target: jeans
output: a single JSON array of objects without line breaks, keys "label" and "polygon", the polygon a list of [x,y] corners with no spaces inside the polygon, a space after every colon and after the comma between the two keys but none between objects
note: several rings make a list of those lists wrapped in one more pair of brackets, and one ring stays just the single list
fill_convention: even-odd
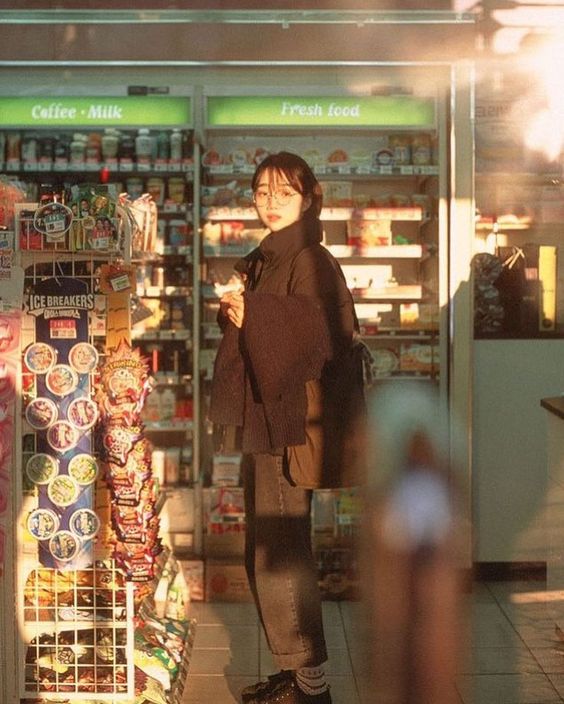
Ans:
[{"label": "jeans", "polygon": [[318,666],[327,660],[327,654],[323,631],[321,601],[317,580],[317,571],[312,551],[310,515],[312,492],[292,485],[287,476],[285,457],[267,454],[254,454],[244,456],[243,468],[246,522],[245,564],[249,582],[269,647],[280,669],[293,669]]}]

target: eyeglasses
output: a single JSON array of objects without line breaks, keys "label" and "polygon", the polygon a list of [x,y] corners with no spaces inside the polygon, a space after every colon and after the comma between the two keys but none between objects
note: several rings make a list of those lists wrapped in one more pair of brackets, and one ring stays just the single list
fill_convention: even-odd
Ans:
[{"label": "eyeglasses", "polygon": [[280,188],[272,192],[264,189],[258,189],[253,194],[253,200],[256,205],[260,207],[265,206],[269,198],[273,200],[278,205],[282,207],[288,205],[292,197],[298,195],[297,193],[289,188]]}]

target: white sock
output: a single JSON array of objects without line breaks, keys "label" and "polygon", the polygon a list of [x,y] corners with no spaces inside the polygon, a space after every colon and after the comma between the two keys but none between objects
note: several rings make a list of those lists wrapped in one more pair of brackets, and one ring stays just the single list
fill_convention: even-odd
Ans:
[{"label": "white sock", "polygon": [[320,694],[328,690],[328,686],[325,677],[324,669],[321,665],[317,667],[306,667],[296,670],[295,675],[297,686],[306,694],[313,696]]}]

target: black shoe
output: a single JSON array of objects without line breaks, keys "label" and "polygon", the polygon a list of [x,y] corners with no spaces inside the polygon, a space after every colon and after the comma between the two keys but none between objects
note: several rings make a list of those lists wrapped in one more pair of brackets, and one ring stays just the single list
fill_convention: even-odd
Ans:
[{"label": "black shoe", "polygon": [[332,704],[329,688],[323,693],[316,695],[309,695],[302,691],[297,684],[295,678],[293,677],[282,679],[273,687],[262,693],[257,693],[254,698],[247,700],[249,704]]},{"label": "black shoe", "polygon": [[246,687],[242,690],[241,695],[243,704],[248,702],[252,703],[258,694],[262,695],[274,688],[281,682],[287,679],[291,679],[293,676],[292,670],[282,670],[279,672],[269,676],[266,681],[260,681],[254,685]]}]

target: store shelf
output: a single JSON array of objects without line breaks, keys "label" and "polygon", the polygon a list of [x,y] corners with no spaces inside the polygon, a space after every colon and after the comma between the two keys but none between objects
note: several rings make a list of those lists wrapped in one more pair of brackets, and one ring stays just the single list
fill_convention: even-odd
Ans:
[{"label": "store shelf", "polygon": [[[423,210],[419,207],[377,207],[363,208],[335,207],[335,208],[322,208],[320,219],[326,221],[348,221],[352,219],[363,220],[415,221],[419,222],[424,219]],[[255,208],[233,207],[211,207],[204,210],[204,216],[209,220],[259,220]]]},{"label": "store shelf", "polygon": [[136,333],[135,328],[132,331],[132,339],[140,342],[145,341],[191,341],[191,330],[167,330],[149,331],[140,333]]},{"label": "store shelf", "polygon": [[398,285],[376,289],[352,290],[351,292],[355,301],[359,303],[375,301],[400,300],[421,300],[423,296],[422,285]]},{"label": "store shelf", "polygon": [[164,287],[153,286],[138,290],[135,293],[141,298],[184,298],[188,300],[192,300],[192,289],[189,287],[182,287],[166,286]]},{"label": "store shelf", "polygon": [[417,341],[428,341],[436,339],[438,335],[438,331],[383,331],[382,333],[363,335],[361,336],[363,341],[367,342],[374,341],[394,341],[399,342],[416,340]]},{"label": "store shelf", "polygon": [[[386,165],[378,165],[374,166],[366,165],[340,164],[338,165],[314,166],[315,175],[322,177],[342,177],[342,176],[362,178],[384,176],[388,177],[393,176],[399,177],[410,176],[431,176],[438,175],[440,168],[436,165],[404,165],[400,166]],[[252,163],[239,166],[232,164],[218,164],[220,165],[204,166],[204,173],[215,176],[252,176],[256,168]]]},{"label": "store shelf", "polygon": [[421,258],[424,248],[420,245],[410,244],[408,245],[387,245],[363,248],[360,252],[356,247],[345,245],[327,245],[327,249],[338,259],[353,259],[364,260],[386,258],[386,259],[399,258],[413,258],[417,259]]},{"label": "store shelf", "polygon": [[76,163],[60,161],[31,162],[27,163],[18,161],[7,161],[4,165],[0,164],[0,169],[12,174],[32,174],[61,173],[79,176],[84,174],[89,175],[96,173],[103,169],[115,174],[156,175],[163,176],[185,174],[188,181],[193,178],[194,164],[170,163],[151,163],[146,165],[126,162],[122,163],[86,162],[76,162]]},{"label": "store shelf", "polygon": [[192,380],[192,376],[190,375],[168,374],[164,376],[158,371],[153,377],[154,384],[153,385],[157,387],[170,386],[176,386],[183,385],[190,382]]},{"label": "store shelf", "polygon": [[172,420],[170,421],[149,421],[144,423],[145,430],[148,432],[182,432],[192,430],[194,426],[193,421],[189,420],[177,421]]},{"label": "store shelf", "polygon": [[245,256],[251,252],[256,247],[258,243],[254,243],[252,247],[214,247],[210,245],[204,245],[204,258],[213,258],[217,259],[224,258],[240,258]]}]

